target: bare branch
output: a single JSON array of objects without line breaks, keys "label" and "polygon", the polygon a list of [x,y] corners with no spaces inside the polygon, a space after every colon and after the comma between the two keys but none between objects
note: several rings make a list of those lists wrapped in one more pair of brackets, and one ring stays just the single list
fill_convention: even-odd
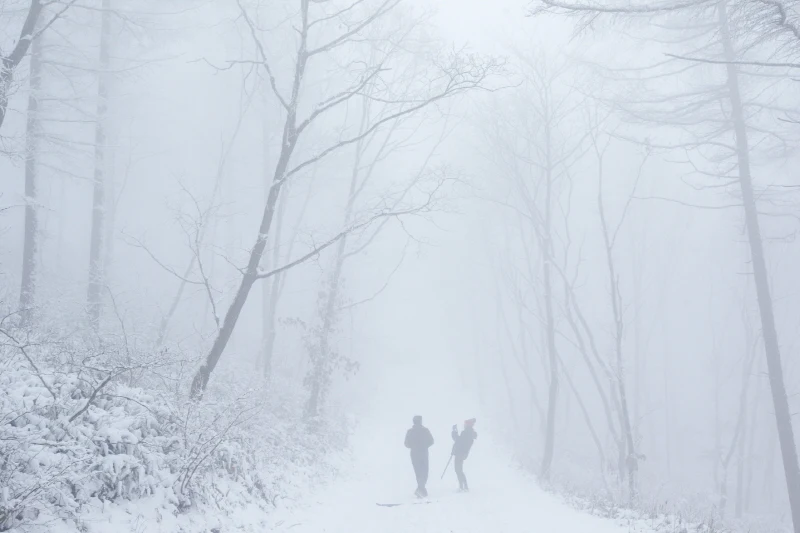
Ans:
[{"label": "bare branch", "polygon": [[132,237],[128,237],[133,243],[125,241],[130,245],[144,250],[161,268],[183,282],[194,285],[203,285],[203,282],[190,279],[181,275],[172,268],[168,266],[155,256],[155,255],[149,248],[136,238]]},{"label": "bare branch", "polygon": [[264,67],[269,78],[271,87],[276,97],[284,109],[289,110],[289,105],[278,89],[276,79],[270,67],[266,52],[258,36],[258,33],[254,23],[248,15],[246,10],[242,4],[241,0],[236,0],[243,18],[247,24],[254,42],[258,50],[261,60],[259,64]]},{"label": "bare branch", "polygon": [[301,264],[318,255],[327,248],[331,246],[352,233],[360,229],[368,226],[377,220],[388,218],[397,218],[402,216],[421,212],[428,207],[430,202],[426,202],[424,205],[406,210],[390,211],[374,215],[370,217],[365,221],[350,226],[322,244],[315,247],[308,253],[289,263],[278,268],[256,275],[257,279],[265,279],[290,269]]},{"label": "bare branch", "polygon": [[775,68],[800,68],[800,63],[773,62],[755,61],[726,61],[728,60],[691,57],[671,53],[667,53],[664,55],[677,59],[700,63],[714,64],[723,65],[730,64],[746,66],[753,66]]},{"label": "bare branch", "polygon": [[374,300],[386,290],[395,274],[398,272],[405,259],[407,249],[411,240],[407,239],[400,259],[397,264],[389,274],[384,284],[374,293],[370,296],[361,300],[342,306],[338,309],[343,310],[348,310]]},{"label": "bare branch", "polygon": [[[320,53],[328,51],[346,42],[365,28],[389,12],[400,4],[401,0],[385,0],[383,4],[377,8],[374,12],[351,29],[340,35],[327,43],[307,52],[308,57],[316,55]],[[357,0],[356,4],[360,3]]]},{"label": "bare branch", "polygon": [[17,339],[4,329],[0,329],[0,333],[4,335],[14,343],[14,347],[20,351],[31,366],[37,377],[45,388],[46,388],[57,403],[58,399],[52,388],[47,383],[43,378],[42,374],[33,360],[28,353],[26,349],[29,345],[20,343]]},{"label": "bare branch", "polygon": [[[587,12],[605,14],[620,14],[643,15],[674,12],[690,8],[694,8],[715,3],[715,0],[685,0],[674,2],[656,2],[652,4],[639,5],[633,4],[611,6],[598,4],[563,2],[559,0],[538,0],[546,6],[550,8],[556,8],[564,11],[581,12]],[[531,14],[535,14],[541,9],[533,8]]]}]

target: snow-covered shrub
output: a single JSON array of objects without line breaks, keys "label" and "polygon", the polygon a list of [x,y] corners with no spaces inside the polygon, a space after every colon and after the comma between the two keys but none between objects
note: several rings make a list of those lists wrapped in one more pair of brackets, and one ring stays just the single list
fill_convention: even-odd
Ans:
[{"label": "snow-covered shrub", "polygon": [[631,503],[624,486],[613,474],[604,479],[596,473],[597,469],[587,468],[573,457],[569,467],[562,466],[547,488],[563,497],[570,505],[582,511],[614,520],[623,525],[630,531],[665,533],[787,533],[787,527],[776,519],[759,516],[746,519],[721,519],[716,507],[717,500],[713,494],[700,492],[690,493],[684,488],[672,488],[652,482],[646,484],[647,490],[641,491],[636,500]]},{"label": "snow-covered shrub", "polygon": [[146,498],[168,515],[211,506],[224,514],[252,505],[267,511],[280,499],[291,498],[299,478],[318,475],[324,451],[343,446],[346,428],[334,425],[318,427],[313,435],[297,415],[299,399],[286,398],[257,389],[243,390],[222,376],[200,401],[187,401],[186,391],[173,385],[179,379],[177,359],[160,350],[155,356],[133,351],[130,346],[88,341],[69,333],[49,331],[38,335],[4,325],[0,330],[0,532],[27,524],[48,524],[54,520],[77,524],[83,515],[114,504]]}]

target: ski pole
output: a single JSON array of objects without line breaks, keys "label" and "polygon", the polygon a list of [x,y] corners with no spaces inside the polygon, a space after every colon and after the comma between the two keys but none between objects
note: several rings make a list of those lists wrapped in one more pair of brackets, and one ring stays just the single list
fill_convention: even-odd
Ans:
[{"label": "ski pole", "polygon": [[451,454],[450,458],[449,458],[442,475],[440,479],[444,479],[443,478],[452,459],[453,455]]}]

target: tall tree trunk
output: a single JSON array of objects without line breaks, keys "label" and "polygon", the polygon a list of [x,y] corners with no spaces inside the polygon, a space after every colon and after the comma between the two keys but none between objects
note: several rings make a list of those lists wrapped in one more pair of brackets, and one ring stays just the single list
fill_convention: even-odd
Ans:
[{"label": "tall tree trunk", "polygon": [[639,252],[640,246],[635,232],[632,232],[633,240],[633,270],[634,334],[634,399],[633,403],[634,413],[633,429],[635,441],[640,443],[641,437],[641,424],[643,401],[643,392],[647,390],[642,383],[645,365],[641,334],[642,327],[641,322],[641,280],[642,276]]},{"label": "tall tree trunk", "polygon": [[[505,351],[501,348],[498,352],[496,356],[498,360],[508,401],[508,409],[511,416],[512,427],[516,428],[520,427],[514,396],[513,388],[511,383],[506,365],[506,358],[503,356]],[[498,287],[496,293],[497,305],[500,317],[504,320],[506,320],[504,311],[502,309],[502,303],[501,294]],[[515,351],[517,346],[513,344],[513,339],[509,334],[510,349]],[[501,346],[500,340],[499,329],[497,335],[497,345]]]},{"label": "tall tree trunk", "polygon": [[749,430],[747,418],[747,413],[745,413],[742,430],[742,434],[737,443],[737,460],[736,483],[736,490],[734,508],[735,517],[738,519],[742,517],[744,502],[744,483],[745,461],[745,452]]},{"label": "tall tree trunk", "polygon": [[595,387],[600,397],[608,428],[608,431],[618,450],[621,446],[620,437],[618,433],[614,422],[615,418],[606,393],[597,371],[589,356],[584,336],[581,332],[572,314],[573,307],[578,314],[582,316],[572,288],[565,278],[564,280],[565,292],[565,316],[575,336],[579,351],[588,369]]},{"label": "tall tree trunk", "polygon": [[[277,327],[278,305],[286,283],[288,272],[279,272],[268,283],[264,282],[264,290],[262,294],[263,316],[262,337],[262,344],[263,373],[267,384],[271,379],[274,360],[274,349],[277,336]],[[304,200],[297,214],[297,222],[293,230],[284,254],[285,258],[291,257],[298,235],[297,228],[304,217],[311,199],[313,191],[313,186],[309,184]],[[285,222],[285,212],[287,204],[285,200],[280,200],[276,215],[278,219],[275,231],[277,244],[282,240],[283,228]],[[272,264],[276,267],[281,255],[280,250],[282,244],[275,247],[273,251]]]},{"label": "tall tree trunk", "polygon": [[41,0],[31,0],[19,37],[15,46],[9,54],[0,56],[0,129],[6,117],[11,87],[16,69],[27,54],[30,47],[35,42],[33,38],[44,8]]},{"label": "tall tree trunk", "polygon": [[716,339],[714,339],[713,358],[712,363],[714,375],[714,385],[713,392],[714,396],[713,403],[713,425],[714,431],[713,435],[714,439],[713,448],[713,480],[716,487],[720,487],[720,473],[722,446],[721,440],[720,403],[719,399],[720,393],[720,367]]},{"label": "tall tree trunk", "polygon": [[745,439],[742,436],[746,422],[747,417],[748,395],[749,386],[753,363],[756,355],[756,351],[754,346],[752,346],[752,342],[748,342],[742,369],[741,388],[735,429],[727,452],[721,459],[721,465],[722,469],[719,484],[719,509],[720,517],[724,518],[726,513],[728,494],[728,476],[729,466],[734,454],[739,447],[739,443]]},{"label": "tall tree trunk", "polygon": [[104,249],[103,245],[105,234],[105,219],[107,203],[106,196],[106,176],[107,172],[106,157],[108,147],[106,130],[107,124],[109,73],[109,58],[111,11],[111,0],[103,0],[102,7],[99,58],[99,68],[97,98],[97,111],[95,131],[95,161],[93,183],[93,195],[92,222],[90,242],[89,271],[87,296],[88,304],[87,309],[90,326],[96,333],[99,328],[101,310],[102,288],[104,284],[103,259]]},{"label": "tall tree trunk", "polygon": [[[185,289],[186,281],[193,271],[196,261],[196,256],[193,256],[183,274],[178,290],[173,298],[168,311],[162,318],[159,327],[156,343],[157,346],[161,346],[165,342],[170,322],[176,311],[182,299],[182,295]],[[208,311],[206,308],[206,314]]]},{"label": "tall tree trunk", "polygon": [[664,450],[667,475],[668,479],[671,479],[672,467],[672,445],[671,441],[672,429],[671,410],[672,400],[670,383],[671,385],[671,360],[669,339],[670,338],[666,331],[665,322],[667,321],[662,321],[662,334],[664,338],[664,347],[663,351],[664,359],[663,384],[664,406]]},{"label": "tall tree trunk", "polygon": [[308,60],[307,45],[308,19],[308,0],[302,0],[301,5],[303,25],[300,44],[298,50],[291,96],[284,125],[280,152],[273,176],[272,183],[254,244],[234,298],[230,305],[205,362],[197,371],[191,385],[191,395],[195,398],[199,397],[206,388],[210,377],[227,345],[252,287],[258,279],[259,268],[271,228],[278,200],[290,162],[291,157],[297,144],[297,112],[300,89]]},{"label": "tall tree trunk", "polygon": [[[283,280],[283,273],[279,273],[263,283],[262,302],[263,307],[262,328],[262,352],[261,356],[263,376],[268,383],[271,379],[274,348],[277,332],[276,326],[277,310],[280,294],[280,290]],[[278,206],[273,253],[271,261],[273,268],[277,268],[280,257],[280,242],[286,205],[286,200],[281,200]]]},{"label": "tall tree trunk", "polygon": [[33,43],[31,51],[30,74],[30,83],[27,115],[26,134],[25,175],[25,211],[21,285],[19,307],[21,321],[24,325],[30,322],[35,304],[37,284],[36,275],[36,267],[39,233],[38,229],[39,223],[38,207],[37,172],[40,142],[42,134],[39,113],[39,92],[41,88],[42,67],[41,50],[42,46],[41,39],[36,39]]},{"label": "tall tree trunk", "polygon": [[[520,356],[519,360],[528,381],[531,401],[531,404],[535,407],[530,412],[530,416],[529,421],[531,431],[534,435],[537,427],[539,431],[545,432],[546,424],[546,418],[540,401],[538,395],[538,389],[535,383],[531,377],[531,358],[534,350],[529,347],[527,342],[528,330],[524,317],[522,305],[517,305],[517,317],[519,328]],[[528,241],[524,231],[524,226],[520,226],[520,238],[522,242],[530,275],[531,280],[535,279],[533,273],[533,261],[527,243]]]},{"label": "tall tree trunk", "polygon": [[[606,492],[610,495],[611,492],[607,484],[604,469],[606,462],[605,456],[601,442],[592,422],[592,418],[578,390],[570,376],[569,372],[564,368],[564,376],[570,389],[572,390],[591,435],[593,441],[598,452],[601,467],[600,471]],[[560,365],[564,367],[563,361],[559,358]]]},{"label": "tall tree trunk", "polygon": [[[259,268],[274,215],[281,186],[280,178],[278,178],[271,189],[268,200],[263,213],[256,241],[251,251],[249,260],[233,300],[230,305],[214,342],[206,358],[206,362],[198,370],[193,380],[191,388],[192,397],[199,397],[206,388],[210,377],[227,345],[252,287],[258,279]],[[276,172],[276,176],[283,176],[287,167],[289,154],[285,155],[285,161],[279,162]]]},{"label": "tall tree trunk", "polygon": [[725,2],[720,2],[718,12],[721,37],[725,56],[729,97],[736,142],[739,180],[750,247],[754,279],[759,307],[767,366],[788,495],[795,533],[800,533],[800,472],[790,410],[784,382],[782,364],[760,228],[759,219],[750,171],[749,144],[739,88],[738,66],[734,63],[737,59],[731,39]]},{"label": "tall tree trunk", "polygon": [[760,378],[760,371],[757,371],[758,378],[754,404],[752,405],[751,418],[749,425],[749,435],[745,459],[746,463],[746,477],[744,493],[743,511],[750,511],[751,507],[751,502],[753,481],[756,435],[759,435],[758,426],[759,419],[758,415],[760,408],[763,382]]},{"label": "tall tree trunk", "polygon": [[552,284],[550,268],[550,256],[548,255],[543,266],[543,274],[546,321],[547,350],[549,363],[550,377],[548,396],[545,442],[540,474],[543,480],[549,479],[554,454],[555,442],[555,421],[557,413],[557,405],[559,386],[559,378],[558,357],[555,340],[555,321],[552,300]]},{"label": "tall tree trunk", "polygon": [[[337,244],[334,257],[334,269],[328,280],[327,291],[322,291],[326,300],[323,309],[322,324],[317,349],[319,353],[311,354],[312,368],[310,378],[310,393],[306,404],[305,413],[306,417],[313,418],[318,414],[323,397],[329,384],[331,370],[328,365],[330,356],[330,339],[337,312],[341,279],[343,274],[347,237],[343,236]],[[348,227],[352,220],[354,205],[356,199],[364,147],[364,141],[358,141],[356,145],[347,202],[345,208],[343,227]],[[368,100],[365,101],[359,135],[363,134],[367,122]]]},{"label": "tall tree trunk", "polygon": [[545,442],[540,475],[545,480],[549,479],[551,470],[555,446],[555,427],[559,386],[559,357],[556,344],[556,329],[553,302],[552,264],[554,260],[552,217],[553,185],[553,171],[551,138],[552,128],[550,109],[546,107],[545,130],[545,167],[546,177],[545,187],[544,226],[541,230],[540,242],[542,246],[544,298],[546,329],[546,346],[549,363],[549,384]]},{"label": "tall tree trunk", "polygon": [[[746,450],[748,442],[749,431],[751,431],[751,426],[748,422],[748,405],[743,406],[741,435],[737,443],[737,460],[736,483],[736,490],[734,506],[734,512],[737,519],[742,517],[744,502],[744,485]],[[752,327],[747,314],[747,307],[745,306],[743,310],[743,326],[745,330],[745,341],[748,348],[752,346],[752,357],[749,372],[752,372],[752,365],[756,355],[755,339],[753,337]],[[758,402],[758,390],[752,403],[755,404]],[[755,406],[751,410],[755,411]]]},{"label": "tall tree trunk", "polygon": [[115,237],[117,199],[116,180],[116,162],[114,146],[116,140],[113,129],[106,132],[109,146],[107,154],[105,169],[107,169],[106,184],[106,213],[103,256],[103,267],[104,277],[107,286],[113,277],[112,268],[113,264]]},{"label": "tall tree trunk", "polygon": [[637,498],[636,476],[638,471],[638,457],[635,446],[627,396],[623,352],[624,321],[622,314],[620,289],[613,256],[613,243],[606,220],[603,196],[603,176],[601,167],[598,185],[598,205],[608,270],[612,314],[614,321],[614,339],[615,361],[614,380],[616,384],[619,398],[619,412],[623,441],[626,446],[620,448],[620,472],[627,472],[629,483],[629,494],[631,501]]}]

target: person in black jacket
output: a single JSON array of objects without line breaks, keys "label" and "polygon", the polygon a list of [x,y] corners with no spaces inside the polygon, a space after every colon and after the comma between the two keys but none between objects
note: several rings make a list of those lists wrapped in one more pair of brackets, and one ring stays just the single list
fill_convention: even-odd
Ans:
[{"label": "person in black jacket", "polygon": [[410,454],[417,481],[417,488],[414,494],[418,497],[426,497],[428,494],[426,489],[426,485],[428,477],[429,467],[428,449],[433,445],[434,440],[429,430],[422,425],[422,417],[418,415],[413,417],[413,427],[408,430],[405,437],[405,446],[410,449]]},{"label": "person in black jacket", "polygon": [[468,489],[467,479],[463,471],[463,462],[467,457],[474,441],[477,437],[477,433],[474,429],[475,419],[465,420],[464,429],[459,436],[457,425],[453,426],[451,435],[454,442],[452,454],[455,458],[455,469],[459,483],[459,489],[466,492]]}]

